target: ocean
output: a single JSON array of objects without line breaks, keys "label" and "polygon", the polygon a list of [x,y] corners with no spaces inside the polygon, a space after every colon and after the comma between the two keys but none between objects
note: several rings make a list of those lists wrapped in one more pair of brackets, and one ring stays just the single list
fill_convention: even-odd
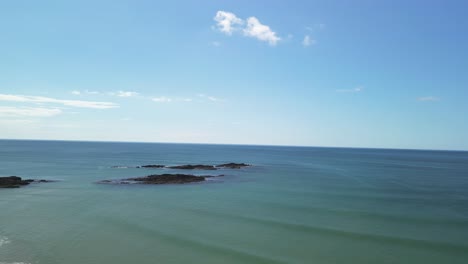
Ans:
[{"label": "ocean", "polygon": [[[0,140],[0,176],[16,175],[24,178],[56,180],[58,182],[33,184],[17,189],[0,189],[0,264],[70,264],[239,263],[314,263],[319,264],[416,263],[468,263],[468,152],[370,149],[223,145],[138,143]],[[254,166],[241,169],[225,169],[217,171],[192,171],[198,175],[221,173],[225,175],[202,183],[175,185],[112,185],[96,184],[99,180],[127,178],[169,172],[169,169],[147,169],[130,167],[148,164],[218,164],[227,162],[245,162]]]}]

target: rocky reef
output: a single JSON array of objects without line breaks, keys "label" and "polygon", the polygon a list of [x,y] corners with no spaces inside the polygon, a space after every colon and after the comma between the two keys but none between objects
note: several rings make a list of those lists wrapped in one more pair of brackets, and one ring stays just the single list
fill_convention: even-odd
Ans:
[{"label": "rocky reef", "polygon": [[151,175],[144,177],[140,177],[127,179],[125,180],[140,182],[144,184],[179,184],[196,182],[200,182],[205,180],[205,178],[206,177],[183,174],[162,174],[158,175]]},{"label": "rocky reef", "polygon": [[170,166],[166,168],[175,169],[192,170],[196,170],[194,169],[201,170],[216,170],[215,166],[211,165],[204,165],[198,164],[200,165],[186,165]]},{"label": "rocky reef", "polygon": [[40,183],[51,182],[53,181],[45,180],[39,180],[27,179],[23,180],[21,177],[15,176],[9,176],[5,177],[0,177],[0,188],[18,188],[22,186],[28,185],[31,183]]},{"label": "rocky reef", "polygon": [[216,165],[217,168],[222,168],[239,169],[245,167],[251,166],[251,165],[243,163],[226,163],[224,164]]},{"label": "rocky reef", "polygon": [[140,166],[135,167],[137,168],[163,168],[167,166],[164,165],[144,165]]},{"label": "rocky reef", "polygon": [[214,176],[210,175],[198,176],[186,174],[156,174],[154,175],[150,175],[142,177],[131,178],[116,180],[106,180],[100,181],[97,183],[106,184],[180,184],[200,182],[204,181],[208,178],[217,177],[221,177],[225,175],[220,175]]},{"label": "rocky reef", "polygon": [[110,168],[148,168],[153,169],[166,168],[170,169],[191,170],[216,170],[221,168],[238,169],[251,166],[251,165],[244,163],[236,163],[230,162],[232,163],[228,163],[216,165],[212,165],[198,164],[194,165],[190,164],[180,165],[169,166],[158,164],[141,165],[139,166],[134,167],[120,166],[113,166]]}]

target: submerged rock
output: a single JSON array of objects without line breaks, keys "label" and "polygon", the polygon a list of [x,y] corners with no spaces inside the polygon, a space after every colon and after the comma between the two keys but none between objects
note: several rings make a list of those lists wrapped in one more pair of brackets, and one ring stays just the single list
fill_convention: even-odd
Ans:
[{"label": "submerged rock", "polygon": [[170,166],[166,168],[175,169],[193,170],[195,169],[204,170],[216,170],[215,166],[211,165],[202,165],[198,164],[200,165],[186,165]]},{"label": "submerged rock", "polygon": [[224,168],[239,169],[245,167],[251,166],[251,165],[243,163],[226,163],[224,164],[216,165],[217,168]]},{"label": "submerged rock", "polygon": [[53,182],[49,180],[39,180],[27,179],[23,180],[21,177],[15,176],[9,176],[7,177],[0,177],[0,188],[18,188],[22,186],[28,185],[35,182],[40,183]]}]

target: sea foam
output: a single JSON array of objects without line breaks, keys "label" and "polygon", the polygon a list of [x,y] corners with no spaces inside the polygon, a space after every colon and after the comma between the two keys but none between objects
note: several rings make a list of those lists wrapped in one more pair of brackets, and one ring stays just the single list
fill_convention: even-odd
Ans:
[{"label": "sea foam", "polygon": [[[2,246],[10,243],[10,241],[7,237],[1,236],[0,237],[0,247],[2,247]],[[0,262],[0,264],[5,264],[1,262]]]}]

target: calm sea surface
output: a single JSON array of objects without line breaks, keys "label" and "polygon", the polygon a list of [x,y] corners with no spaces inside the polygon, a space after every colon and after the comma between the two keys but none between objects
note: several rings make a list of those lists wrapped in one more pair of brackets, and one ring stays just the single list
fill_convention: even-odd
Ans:
[{"label": "calm sea surface", "polygon": [[[0,263],[62,264],[197,263],[331,263],[412,263],[468,263],[468,152],[320,148],[175,144],[117,143],[42,141],[0,141],[0,176],[16,175],[26,178],[60,180],[54,183],[35,184],[18,189],[0,189]],[[98,185],[95,181],[148,175],[169,171],[165,169],[110,168],[113,166],[132,166],[148,164],[217,164],[226,162],[246,162],[255,166],[239,170],[227,169],[218,172],[227,176],[203,183],[180,185],[139,186],[133,185]],[[193,171],[203,176],[211,171]]]}]

